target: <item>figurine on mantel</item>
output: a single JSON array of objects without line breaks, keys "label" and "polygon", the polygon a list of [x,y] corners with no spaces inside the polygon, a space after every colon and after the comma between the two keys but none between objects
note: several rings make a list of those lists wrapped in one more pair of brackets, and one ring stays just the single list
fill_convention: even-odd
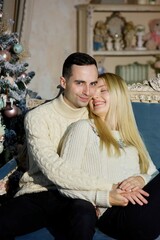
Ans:
[{"label": "figurine on mantel", "polygon": [[146,34],[143,37],[144,42],[145,40],[145,45],[148,50],[160,50],[160,19],[153,19],[149,22],[149,26],[150,32]]},{"label": "figurine on mantel", "polygon": [[106,49],[109,51],[115,50],[113,48],[113,40],[111,36],[108,36],[107,38],[106,45]]},{"label": "figurine on mantel", "polygon": [[131,21],[129,22],[128,22],[125,24],[124,33],[125,49],[128,50],[130,50],[134,48],[135,48],[136,44],[136,30],[134,25],[132,21]]},{"label": "figurine on mantel", "polygon": [[[116,51],[121,51],[124,47],[124,39],[123,33],[125,26],[126,21],[124,17],[123,18],[119,12],[115,12],[110,15],[110,16],[106,18],[106,24],[107,32],[110,38],[106,39],[108,40],[106,44],[107,51],[108,49],[112,50],[112,48]],[[111,40],[112,37],[112,42]],[[113,42],[113,47],[112,45]]]},{"label": "figurine on mantel", "polygon": [[94,32],[94,40],[93,38],[94,49],[95,51],[104,50],[105,50],[105,43],[107,36],[106,24],[102,21],[98,21],[95,23]]},{"label": "figurine on mantel", "polygon": [[144,41],[143,38],[145,34],[145,29],[144,25],[140,25],[140,24],[136,26],[136,30],[137,42],[137,47],[134,49],[139,50],[146,50],[146,48],[142,45],[144,45]]},{"label": "figurine on mantel", "polygon": [[117,34],[115,34],[114,39],[114,50],[119,51],[123,49],[123,42],[121,36]]}]

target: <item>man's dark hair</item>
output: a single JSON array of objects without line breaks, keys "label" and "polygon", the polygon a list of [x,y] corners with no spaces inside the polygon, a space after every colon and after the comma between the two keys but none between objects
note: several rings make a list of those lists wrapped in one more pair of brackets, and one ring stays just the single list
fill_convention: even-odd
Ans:
[{"label": "man's dark hair", "polygon": [[79,52],[75,52],[68,56],[64,62],[62,70],[62,76],[67,79],[71,76],[72,72],[72,65],[77,65],[81,66],[90,65],[95,65],[97,68],[97,64],[95,59],[89,55],[85,53]]}]

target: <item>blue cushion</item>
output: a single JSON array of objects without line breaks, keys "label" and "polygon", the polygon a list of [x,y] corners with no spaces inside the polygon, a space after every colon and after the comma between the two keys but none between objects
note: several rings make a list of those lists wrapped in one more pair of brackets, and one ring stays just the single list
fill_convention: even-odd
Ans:
[{"label": "blue cushion", "polygon": [[100,231],[98,230],[97,229],[94,235],[93,240],[114,240],[114,239],[108,236],[107,236]]},{"label": "blue cushion", "polygon": [[32,233],[27,234],[23,236],[16,237],[15,240],[44,240],[42,239],[47,240],[55,240],[55,239],[46,228],[42,228],[42,229],[36,231]]},{"label": "blue cushion", "polygon": [[11,160],[5,164],[5,165],[0,168],[0,181],[2,179],[12,171],[16,168],[17,164],[16,160],[14,159]]},{"label": "blue cushion", "polygon": [[160,145],[159,147],[160,139],[160,104],[152,103],[147,103],[149,104],[143,103],[132,103],[134,113],[138,127],[138,128],[143,139],[146,145],[152,159],[154,163],[159,170],[160,167]]},{"label": "blue cushion", "polygon": [[[16,237],[15,240],[44,240],[42,239],[47,240],[55,240],[55,239],[46,228],[43,228],[39,230],[29,234],[27,234],[23,236]],[[114,240],[114,239],[107,236],[98,230],[96,230],[96,232],[93,238],[93,240]]]}]

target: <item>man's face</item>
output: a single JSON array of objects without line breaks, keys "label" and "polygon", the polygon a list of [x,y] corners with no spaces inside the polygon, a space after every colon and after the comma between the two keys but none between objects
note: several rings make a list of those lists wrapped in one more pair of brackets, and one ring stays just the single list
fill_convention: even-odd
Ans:
[{"label": "man's face", "polygon": [[87,106],[91,98],[95,93],[96,89],[98,75],[98,71],[95,65],[87,65],[83,66],[73,65],[72,68],[72,73],[71,77],[67,80],[66,79],[62,77],[61,80],[61,86],[65,89],[64,92],[64,99],[68,105],[69,105],[74,108],[78,108]]}]

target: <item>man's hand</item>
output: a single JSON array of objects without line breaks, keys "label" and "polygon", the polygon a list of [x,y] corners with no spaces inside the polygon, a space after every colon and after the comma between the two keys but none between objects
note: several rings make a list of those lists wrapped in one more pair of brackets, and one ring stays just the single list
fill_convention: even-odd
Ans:
[{"label": "man's hand", "polygon": [[8,179],[7,181],[5,180],[1,180],[0,183],[0,195],[6,194],[6,193],[8,189]]}]

